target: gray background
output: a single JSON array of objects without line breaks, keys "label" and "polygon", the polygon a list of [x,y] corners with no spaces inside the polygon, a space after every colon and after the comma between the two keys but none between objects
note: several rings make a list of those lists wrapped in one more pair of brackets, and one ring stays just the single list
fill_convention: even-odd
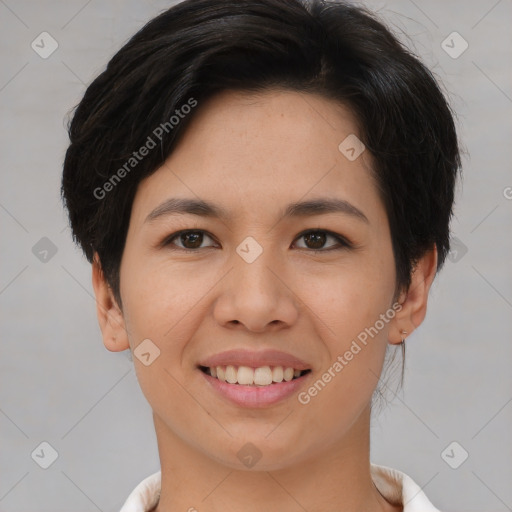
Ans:
[{"label": "gray background", "polygon": [[[97,324],[89,264],[73,244],[59,197],[61,167],[67,141],[63,118],[82,96],[86,87],[130,35],[172,2],[123,0],[26,1],[0,0],[0,99],[1,185],[0,189],[1,255],[0,284],[1,329],[0,388],[0,511],[118,511],[130,491],[143,478],[160,468],[150,409],[139,388],[128,352],[112,353],[104,349]],[[372,423],[372,461],[405,471],[422,486],[432,502],[443,511],[512,511],[512,373],[510,369],[512,349],[512,236],[511,124],[512,104],[511,0],[451,1],[372,0],[363,2],[408,36],[403,39],[440,77],[459,119],[459,132],[465,148],[463,184],[458,190],[453,232],[460,242],[433,286],[427,320],[407,341],[407,369],[405,387]],[[56,52],[43,60],[30,45],[45,30],[59,43]],[[59,455],[49,469],[42,469],[30,456],[46,440]],[[458,58],[451,58],[440,45],[455,30],[470,44]],[[58,252],[43,255],[49,241],[39,242],[44,236],[51,240]],[[453,38],[446,43],[459,50],[461,41]],[[470,455],[456,470],[449,466],[461,463],[465,449]],[[50,461],[48,448],[37,462]]]}]

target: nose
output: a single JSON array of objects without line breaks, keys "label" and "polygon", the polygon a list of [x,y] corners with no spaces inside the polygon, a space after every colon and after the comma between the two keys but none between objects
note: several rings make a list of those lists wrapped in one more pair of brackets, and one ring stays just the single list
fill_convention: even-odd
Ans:
[{"label": "nose", "polygon": [[293,325],[297,321],[299,301],[293,291],[293,284],[289,275],[279,263],[269,249],[265,249],[258,258],[250,263],[235,253],[230,263],[234,267],[220,283],[219,296],[215,304],[214,316],[219,324],[225,327],[243,329],[256,333],[260,333],[270,329],[274,331]]}]

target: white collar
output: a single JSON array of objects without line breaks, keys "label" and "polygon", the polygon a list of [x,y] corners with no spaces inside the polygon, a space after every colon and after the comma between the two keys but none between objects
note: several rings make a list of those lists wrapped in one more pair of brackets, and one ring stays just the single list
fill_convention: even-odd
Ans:
[{"label": "white collar", "polygon": [[[371,464],[370,468],[373,481],[381,494],[389,501],[394,504],[402,504],[404,512],[441,512],[433,506],[419,486],[407,475],[397,470],[388,467]],[[126,500],[120,512],[148,512],[156,506],[160,498],[161,484],[161,470],[143,479],[131,493]]]}]

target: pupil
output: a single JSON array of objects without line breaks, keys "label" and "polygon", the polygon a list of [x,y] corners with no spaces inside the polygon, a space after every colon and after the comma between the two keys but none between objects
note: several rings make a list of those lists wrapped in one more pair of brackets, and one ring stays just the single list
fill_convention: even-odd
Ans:
[{"label": "pupil", "polygon": [[190,242],[190,237],[192,237],[192,248],[196,248],[200,246],[202,241],[202,234],[198,232],[194,232],[190,233],[184,233],[182,236],[182,241],[186,247],[188,242],[186,240],[187,238]]},{"label": "pupil", "polygon": [[311,236],[313,239],[313,247],[311,248],[317,249],[322,247],[325,243],[325,236],[327,236],[323,233],[310,233],[306,235],[305,234],[307,244],[309,239],[310,243],[311,241]]}]

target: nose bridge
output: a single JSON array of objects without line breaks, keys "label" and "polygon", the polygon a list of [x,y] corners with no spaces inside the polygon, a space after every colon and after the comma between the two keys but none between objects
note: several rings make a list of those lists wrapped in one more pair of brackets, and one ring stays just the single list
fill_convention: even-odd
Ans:
[{"label": "nose bridge", "polygon": [[249,291],[255,294],[277,294],[279,286],[276,282],[275,269],[280,265],[279,258],[276,249],[270,242],[269,238],[265,238],[261,234],[258,241],[254,236],[247,236],[236,248],[236,255],[233,255],[235,285],[238,283],[247,285]]},{"label": "nose bridge", "polygon": [[[278,248],[262,235],[255,235],[246,237],[236,248],[230,259],[231,272],[223,287],[217,310],[217,319],[222,323],[232,322],[244,324],[246,328],[256,331],[261,331],[268,325],[272,323],[279,323],[290,324],[296,319],[297,313],[292,293],[279,276],[282,265]],[[259,236],[261,243],[255,238]]]}]

